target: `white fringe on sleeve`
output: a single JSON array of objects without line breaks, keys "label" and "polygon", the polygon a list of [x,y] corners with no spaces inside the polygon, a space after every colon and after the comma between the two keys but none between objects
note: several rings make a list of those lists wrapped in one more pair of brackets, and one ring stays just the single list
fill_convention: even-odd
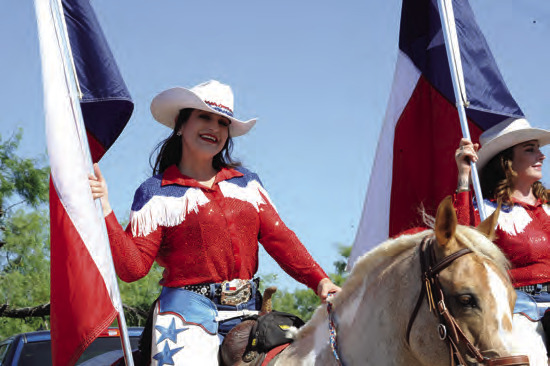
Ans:
[{"label": "white fringe on sleeve", "polygon": [[523,232],[526,227],[532,220],[526,210],[522,206],[515,205],[510,212],[505,212],[501,211],[499,215],[498,222],[498,226],[504,231],[510,235],[516,235],[519,233]]},{"label": "white fringe on sleeve", "polygon": [[146,236],[158,228],[158,226],[173,227],[182,223],[185,219],[187,214],[193,211],[198,212],[199,206],[206,204],[210,201],[201,190],[197,188],[189,188],[182,197],[153,196],[139,211],[131,211],[130,216],[131,229],[133,236]]},{"label": "white fringe on sleeve", "polygon": [[267,192],[260,184],[257,180],[252,180],[248,182],[246,187],[241,187],[237,185],[230,182],[224,181],[220,182],[219,185],[222,194],[226,197],[238,199],[250,203],[254,206],[257,211],[259,211],[259,205],[266,203],[262,196],[260,192],[266,197],[269,202],[274,208],[276,211],[275,205],[271,201]]}]

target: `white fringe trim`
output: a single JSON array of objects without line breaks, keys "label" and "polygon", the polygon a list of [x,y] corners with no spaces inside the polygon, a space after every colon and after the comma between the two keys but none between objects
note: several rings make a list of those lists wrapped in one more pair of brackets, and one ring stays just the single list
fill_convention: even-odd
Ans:
[{"label": "white fringe trim", "polygon": [[275,206],[271,201],[267,192],[256,180],[250,180],[245,188],[232,183],[225,181],[220,182],[219,185],[221,191],[224,197],[233,198],[248,202],[254,206],[257,211],[259,211],[259,205],[266,203],[262,196],[260,192],[265,196],[271,205],[276,210]]},{"label": "white fringe trim", "polygon": [[514,236],[524,231],[526,227],[532,220],[528,213],[523,207],[515,205],[510,212],[505,212],[501,211],[499,215],[498,222],[498,226],[504,231],[510,235]]},{"label": "white fringe trim", "polygon": [[198,212],[199,206],[204,205],[210,201],[199,188],[189,188],[182,197],[177,197],[155,196],[138,211],[131,211],[130,216],[131,229],[134,237],[139,236],[146,236],[157,229],[158,226],[173,227],[182,223],[185,219],[187,214],[193,211]]},{"label": "white fringe trim", "polygon": [[547,215],[549,215],[550,217],[550,206],[547,204],[543,204],[542,206]]}]

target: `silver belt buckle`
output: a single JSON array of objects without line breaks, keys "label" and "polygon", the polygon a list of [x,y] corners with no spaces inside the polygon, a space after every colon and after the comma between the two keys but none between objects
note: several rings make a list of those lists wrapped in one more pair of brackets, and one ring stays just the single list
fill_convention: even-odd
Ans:
[{"label": "silver belt buckle", "polygon": [[228,305],[235,306],[243,303],[248,301],[251,297],[252,287],[250,281],[246,280],[238,279],[234,279],[234,280],[222,282],[221,286],[221,290],[220,303],[223,305]]}]

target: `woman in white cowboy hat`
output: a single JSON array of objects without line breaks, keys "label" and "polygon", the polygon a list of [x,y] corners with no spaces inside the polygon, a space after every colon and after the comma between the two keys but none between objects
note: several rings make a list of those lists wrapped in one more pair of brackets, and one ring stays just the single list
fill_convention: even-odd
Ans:
[{"label": "woman in white cowboy hat", "polygon": [[509,118],[484,132],[480,137],[481,148],[466,139],[462,139],[455,155],[458,171],[458,183],[454,201],[459,223],[475,226],[479,223],[479,216],[469,188],[470,170],[470,161],[474,161],[480,174],[480,183],[484,200],[483,204],[488,215],[496,209],[498,200],[502,202],[502,207],[499,215],[495,242],[509,259],[511,264],[509,272],[512,282],[518,293],[518,298],[514,311],[514,323],[527,321],[525,316],[536,321],[542,319],[550,301],[550,210],[548,193],[540,181],[542,177],[542,167],[545,156],[539,148],[550,143],[550,131],[531,127],[527,120]]},{"label": "woman in white cowboy hat", "polygon": [[90,176],[90,184],[94,198],[101,198],[117,274],[124,281],[130,282],[146,276],[155,260],[165,269],[161,283],[163,289],[153,308],[152,321],[151,364],[218,365],[217,355],[220,341],[226,333],[252,311],[259,309],[258,282],[252,279],[258,268],[258,240],[286,272],[315,291],[324,301],[329,293],[340,291],[312,258],[293,232],[285,226],[256,174],[242,167],[231,159],[232,138],[247,133],[255,123],[255,119],[244,121],[236,119],[233,114],[233,94],[229,86],[215,81],[210,81],[188,89],[179,87],[166,90],[155,97],[151,105],[151,112],[156,120],[172,129],[171,135],[159,145],[152,176],[136,190],[128,227],[125,231],[119,224],[109,204],[106,184],[99,169],[95,166],[96,177]]}]

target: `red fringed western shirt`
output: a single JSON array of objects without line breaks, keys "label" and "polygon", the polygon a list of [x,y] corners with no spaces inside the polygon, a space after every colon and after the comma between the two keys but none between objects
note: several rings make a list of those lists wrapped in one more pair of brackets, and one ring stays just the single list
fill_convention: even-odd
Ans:
[{"label": "red fringed western shirt", "polygon": [[286,272],[295,279],[316,291],[319,281],[328,276],[312,258],[293,232],[284,224],[270,200],[257,175],[243,168],[233,169],[222,169],[217,175],[211,189],[180,173],[175,165],[170,167],[162,174],[149,178],[136,190],[128,227],[125,232],[112,212],[106,219],[116,272],[123,281],[131,282],[146,276],[155,260],[165,269],[160,284],[169,287],[180,287],[184,285],[204,283],[216,283],[237,278],[251,279],[258,269],[258,241]]},{"label": "red fringed western shirt", "polygon": [[[550,208],[547,203],[543,205],[540,201],[533,205],[515,201],[512,207],[502,206],[496,230],[497,237],[495,242],[511,262],[512,266],[509,273],[515,287],[550,282]],[[477,226],[480,220],[478,212],[473,206],[470,192],[462,192],[455,195],[453,200],[457,215],[459,224]],[[496,202],[484,200],[486,215],[493,213],[497,206]]]}]

